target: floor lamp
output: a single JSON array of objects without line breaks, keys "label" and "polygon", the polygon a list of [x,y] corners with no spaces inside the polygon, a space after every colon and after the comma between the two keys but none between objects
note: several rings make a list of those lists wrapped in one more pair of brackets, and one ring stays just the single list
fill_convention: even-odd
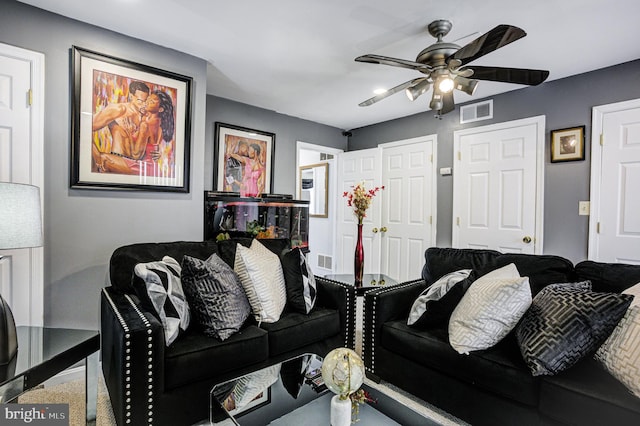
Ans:
[{"label": "floor lamp", "polygon": [[[37,247],[42,245],[42,227],[39,188],[31,185],[0,182],[0,250]],[[10,362],[17,352],[17,338],[14,318],[9,306],[0,294],[0,365],[4,365]],[[0,259],[4,256],[0,255]]]}]

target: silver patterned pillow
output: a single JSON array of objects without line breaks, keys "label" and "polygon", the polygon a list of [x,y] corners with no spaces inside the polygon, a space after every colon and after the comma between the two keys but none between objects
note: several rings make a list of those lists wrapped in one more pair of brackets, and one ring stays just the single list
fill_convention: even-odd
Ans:
[{"label": "silver patterned pillow", "polygon": [[622,293],[636,296],[622,319],[609,337],[596,353],[596,359],[601,362],[608,371],[628,388],[631,392],[640,398],[640,282]]},{"label": "silver patterned pillow", "polygon": [[556,374],[569,368],[585,356],[590,355],[607,339],[625,313],[634,296],[620,294],[595,292],[568,286],[552,285],[546,287],[536,295],[531,306],[524,316],[516,329],[516,336],[523,358],[534,376]]},{"label": "silver patterned pillow", "polygon": [[234,268],[247,295],[252,311],[257,322],[274,323],[278,321],[284,309],[286,302],[286,291],[284,277],[279,257],[263,245],[255,238],[248,249],[241,244],[237,244]]},{"label": "silver patterned pillow", "polygon": [[452,313],[448,328],[450,345],[459,353],[466,354],[472,351],[488,349],[500,341],[515,327],[530,305],[532,299],[529,281],[528,277],[520,277],[517,269],[514,264],[510,264],[495,270],[481,277],[472,284]]},{"label": "silver patterned pillow", "polygon": [[236,273],[217,254],[213,254],[205,261],[188,256],[184,256],[182,263],[182,282],[193,316],[206,335],[220,339],[225,340],[240,329],[250,314],[250,306],[243,288]]}]

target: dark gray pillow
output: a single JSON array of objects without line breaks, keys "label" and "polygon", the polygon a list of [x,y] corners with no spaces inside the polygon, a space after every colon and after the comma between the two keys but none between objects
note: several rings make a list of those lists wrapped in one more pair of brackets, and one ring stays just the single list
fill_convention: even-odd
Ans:
[{"label": "dark gray pillow", "polygon": [[240,329],[250,314],[250,307],[247,297],[236,273],[217,254],[213,254],[205,261],[188,256],[184,256],[182,263],[182,284],[194,318],[201,327],[205,335],[225,340]]},{"label": "dark gray pillow", "polygon": [[534,376],[556,374],[567,369],[584,357],[592,354],[609,336],[625,313],[633,299],[631,295],[612,293],[598,293],[585,288],[585,282],[577,285],[563,285],[553,284],[546,287],[538,293],[516,329],[516,336],[523,358]]}]

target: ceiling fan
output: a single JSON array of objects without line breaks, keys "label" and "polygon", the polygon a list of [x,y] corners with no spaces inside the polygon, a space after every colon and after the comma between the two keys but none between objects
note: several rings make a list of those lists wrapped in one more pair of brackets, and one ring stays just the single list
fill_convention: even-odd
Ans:
[{"label": "ceiling fan", "polygon": [[522,29],[509,25],[500,25],[462,47],[442,40],[450,31],[452,23],[446,20],[435,20],[427,26],[429,33],[438,40],[420,52],[415,61],[400,59],[372,54],[357,57],[354,61],[394,66],[416,70],[425,75],[408,81],[392,88],[359,104],[359,106],[369,106],[391,95],[404,90],[411,102],[429,90],[433,85],[433,93],[430,107],[439,116],[454,110],[453,89],[460,90],[472,96],[479,80],[483,80],[530,85],[538,85],[548,77],[549,71],[543,70],[478,66],[466,67],[469,63],[485,55],[527,35]]}]

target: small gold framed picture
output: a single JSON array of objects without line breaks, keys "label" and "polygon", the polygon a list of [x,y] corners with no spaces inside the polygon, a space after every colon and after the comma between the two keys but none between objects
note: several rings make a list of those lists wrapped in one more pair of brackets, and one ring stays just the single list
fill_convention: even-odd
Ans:
[{"label": "small gold framed picture", "polygon": [[577,161],[585,159],[585,139],[584,134],[585,130],[585,126],[578,126],[570,128],[554,130],[551,133],[551,163],[558,162]]}]

